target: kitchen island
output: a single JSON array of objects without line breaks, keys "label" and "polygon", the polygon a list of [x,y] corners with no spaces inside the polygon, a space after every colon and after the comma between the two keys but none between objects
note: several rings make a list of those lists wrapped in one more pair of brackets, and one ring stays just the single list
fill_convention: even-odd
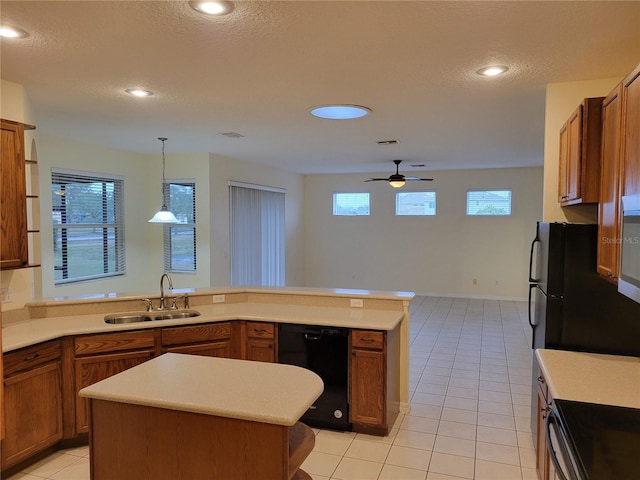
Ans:
[{"label": "kitchen island", "polygon": [[297,421],[323,391],[322,380],[312,372],[295,366],[168,353],[80,390],[80,395],[90,399],[90,424],[91,480],[188,479],[213,479],[244,480],[260,478],[276,479],[305,478],[298,468],[313,446],[313,433]]}]

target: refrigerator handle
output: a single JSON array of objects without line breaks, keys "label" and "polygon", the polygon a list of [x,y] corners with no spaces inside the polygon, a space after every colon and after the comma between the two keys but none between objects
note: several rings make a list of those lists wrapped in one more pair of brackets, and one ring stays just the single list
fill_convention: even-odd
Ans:
[{"label": "refrigerator handle", "polygon": [[536,243],[541,242],[541,241],[536,235],[536,238],[532,241],[530,250],[529,265],[529,282],[538,282],[541,280],[538,278],[533,278],[533,261],[534,251]]},{"label": "refrigerator handle", "polygon": [[528,306],[528,321],[532,329],[535,329],[535,325],[532,320],[532,292],[533,290],[538,288],[538,284],[531,284],[529,285]]}]

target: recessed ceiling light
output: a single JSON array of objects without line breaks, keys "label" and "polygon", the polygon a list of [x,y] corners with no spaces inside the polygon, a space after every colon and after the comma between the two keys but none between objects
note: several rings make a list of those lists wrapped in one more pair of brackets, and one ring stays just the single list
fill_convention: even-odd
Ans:
[{"label": "recessed ceiling light", "polygon": [[484,76],[488,76],[491,77],[500,75],[504,73],[509,70],[509,67],[502,65],[494,65],[492,66],[487,66],[482,68],[477,71],[477,74]]},{"label": "recessed ceiling light", "polygon": [[132,88],[124,90],[128,93],[133,96],[140,97],[146,97],[151,96],[154,94],[152,92],[147,90],[136,88]]},{"label": "recessed ceiling light", "polygon": [[355,105],[324,105],[322,106],[314,107],[309,111],[312,115],[320,118],[341,120],[342,119],[353,119],[362,117],[368,115],[371,111],[369,108]]},{"label": "recessed ceiling light", "polygon": [[209,15],[224,15],[230,13],[233,9],[233,3],[226,1],[210,1],[202,0],[196,1],[194,0],[189,2],[190,6],[197,11]]},{"label": "recessed ceiling light", "polygon": [[28,32],[22,30],[15,27],[4,26],[0,26],[0,37],[7,38],[24,38],[29,36]]}]

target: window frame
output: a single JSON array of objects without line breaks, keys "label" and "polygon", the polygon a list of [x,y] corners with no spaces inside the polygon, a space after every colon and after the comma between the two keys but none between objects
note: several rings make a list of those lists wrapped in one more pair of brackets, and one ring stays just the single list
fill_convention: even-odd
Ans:
[{"label": "window frame", "polygon": [[[60,286],[121,276],[126,275],[125,240],[124,198],[124,177],[119,175],[55,168],[51,169],[52,219],[52,226],[54,286]],[[69,232],[83,229],[102,229],[103,273],[78,276],[69,278],[69,250],[74,245],[69,245]],[[103,222],[79,223],[66,223],[69,213],[65,193],[69,184],[95,184],[102,184],[102,210]],[[56,265],[56,241],[58,237],[57,230],[60,230],[61,265]],[[108,183],[113,183],[113,203],[108,202],[109,191],[106,187]],[[105,221],[110,208],[113,213],[113,222]],[[58,206],[53,200],[55,195],[60,195],[62,205]],[[53,188],[57,184],[63,189],[61,194]],[[56,271],[62,271],[63,279],[57,279]],[[114,270],[110,270],[109,266],[111,256],[114,263]],[[54,218],[57,211],[60,215],[60,222],[57,223]],[[113,229],[113,237],[111,241],[108,229]],[[77,203],[81,203],[87,198],[79,198]],[[108,254],[113,248],[113,255]]]},{"label": "window frame", "polygon": [[[510,217],[513,213],[513,190],[509,188],[497,189],[494,188],[489,190],[481,189],[471,189],[467,190],[467,194],[465,206],[466,208],[466,216],[471,217]],[[508,192],[508,213],[470,213],[469,205],[471,201],[475,201],[469,197],[470,195],[476,193],[483,193],[485,194],[492,193],[495,192]],[[492,205],[487,205],[488,208]]]},{"label": "window frame", "polygon": [[[164,268],[166,272],[174,273],[197,274],[197,240],[196,236],[197,232],[196,224],[197,220],[196,213],[196,183],[195,179],[165,179],[164,200],[169,210],[176,214],[176,210],[172,207],[171,196],[171,185],[183,186],[192,188],[192,202],[191,200],[193,222],[182,222],[175,224],[165,224],[163,230],[163,254]],[[193,267],[192,269],[173,268],[174,251],[173,250],[172,234],[176,231],[186,231],[192,229],[193,241],[193,255],[191,263]],[[180,211],[176,215],[180,221]]]},{"label": "window frame", "polygon": [[[332,215],[335,217],[365,217],[371,215],[371,196],[369,192],[334,192],[332,196]],[[366,196],[367,200],[366,204],[367,212],[365,213],[337,213],[337,205],[336,201],[338,195],[361,195]],[[355,208],[360,208],[358,207],[352,207]]]},{"label": "window frame", "polygon": [[[437,192],[434,190],[430,190],[428,191],[396,191],[395,194],[395,216],[398,217],[412,217],[410,216],[420,217],[424,216],[429,217],[437,215]],[[433,194],[433,213],[399,213],[399,201],[400,197],[410,195],[412,194]]]}]

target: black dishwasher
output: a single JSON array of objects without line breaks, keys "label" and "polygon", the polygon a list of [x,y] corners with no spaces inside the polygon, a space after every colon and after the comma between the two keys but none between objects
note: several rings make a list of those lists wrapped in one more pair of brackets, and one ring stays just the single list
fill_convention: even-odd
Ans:
[{"label": "black dishwasher", "polygon": [[309,426],[341,430],[352,430],[349,422],[348,399],[348,373],[349,369],[348,342],[349,331],[345,328],[291,324],[278,324],[278,363],[296,365],[312,371],[318,375],[324,383],[324,390],[322,394],[300,420]]}]

